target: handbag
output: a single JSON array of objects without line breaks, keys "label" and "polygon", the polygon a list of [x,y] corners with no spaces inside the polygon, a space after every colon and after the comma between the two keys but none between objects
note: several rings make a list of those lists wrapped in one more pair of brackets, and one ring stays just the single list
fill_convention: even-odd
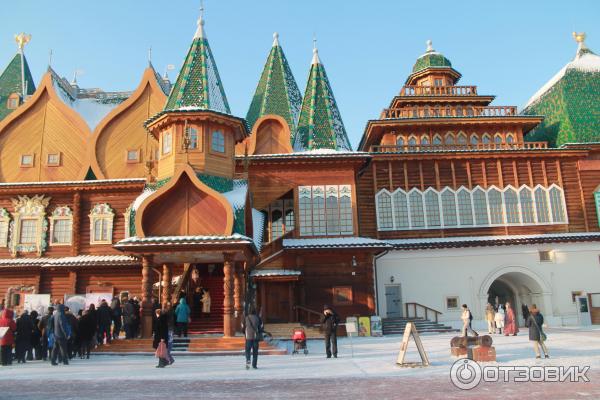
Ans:
[{"label": "handbag", "polygon": [[540,335],[540,341],[544,342],[545,341],[547,340],[547,336],[540,326],[538,325],[536,319],[535,321],[535,317],[531,316],[532,320],[538,330],[538,331]]},{"label": "handbag", "polygon": [[155,355],[156,358],[165,359],[169,360],[168,353],[168,349],[166,343],[162,340],[160,341],[158,345]]}]

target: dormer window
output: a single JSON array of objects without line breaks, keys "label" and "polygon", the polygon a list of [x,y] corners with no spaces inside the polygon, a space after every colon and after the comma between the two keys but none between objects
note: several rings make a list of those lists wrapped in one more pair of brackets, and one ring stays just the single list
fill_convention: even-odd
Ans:
[{"label": "dormer window", "polygon": [[127,151],[127,163],[139,163],[140,161],[140,150],[138,149],[132,149]]},{"label": "dormer window", "polygon": [[217,131],[213,131],[211,138],[211,150],[214,152],[221,153],[225,153],[225,141],[223,132],[219,130],[215,130]]},{"label": "dormer window", "polygon": [[33,167],[34,165],[34,155],[32,154],[22,154],[20,160],[20,166],[23,167]]},{"label": "dormer window", "polygon": [[15,93],[12,93],[8,98],[6,106],[9,109],[16,109],[19,105],[20,101],[20,97],[19,94]]},{"label": "dormer window", "polygon": [[167,155],[171,153],[172,149],[172,134],[169,130],[168,132],[164,132],[162,136],[162,155]]},{"label": "dormer window", "polygon": [[60,166],[61,162],[61,154],[59,153],[49,153],[47,156],[47,165],[50,166]]},{"label": "dormer window", "polygon": [[199,139],[198,130],[195,128],[189,128],[188,132],[189,144],[189,149],[198,149],[199,147]]}]

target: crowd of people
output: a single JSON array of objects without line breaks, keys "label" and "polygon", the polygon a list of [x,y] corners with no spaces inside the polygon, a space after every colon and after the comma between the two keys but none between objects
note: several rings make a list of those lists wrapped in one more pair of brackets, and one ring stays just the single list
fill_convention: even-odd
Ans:
[{"label": "crowd of people", "polygon": [[[44,315],[39,315],[37,311],[24,310],[17,316],[11,308],[0,309],[0,333],[6,327],[6,332],[0,336],[0,344],[1,366],[11,365],[15,359],[18,364],[36,360],[50,361],[52,365],[67,364],[75,357],[89,360],[91,350],[119,338],[123,330],[127,339],[137,338],[140,334],[141,306],[137,297],[114,297],[110,303],[103,299],[98,306],[90,304],[87,309],[82,309],[74,313],[65,305],[57,301],[49,307]],[[153,310],[161,307],[157,300],[153,298]]]}]

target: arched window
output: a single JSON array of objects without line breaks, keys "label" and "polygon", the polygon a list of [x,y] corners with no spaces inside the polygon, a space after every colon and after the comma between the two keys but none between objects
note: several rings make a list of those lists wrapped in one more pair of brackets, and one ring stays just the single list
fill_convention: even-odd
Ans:
[{"label": "arched window", "polygon": [[435,134],[433,138],[433,145],[438,145],[438,146],[442,144],[442,139],[440,134]]},{"label": "arched window", "polygon": [[474,213],[475,217],[475,225],[489,225],[488,209],[488,205],[487,201],[486,194],[481,188],[476,188],[472,193]]},{"label": "arched window", "polygon": [[506,136],[506,143],[511,144],[513,144],[515,142],[514,135],[512,133],[508,133]]},{"label": "arched window", "polygon": [[281,210],[274,210],[271,214],[271,242],[279,238],[283,235],[283,214]]},{"label": "arched window", "polygon": [[524,224],[531,224],[535,223],[535,216],[533,204],[533,196],[530,188],[522,187],[519,192],[519,197],[521,209],[522,220]]},{"label": "arched window", "polygon": [[394,214],[394,218],[396,229],[409,229],[409,217],[407,200],[407,196],[405,192],[401,190],[397,190],[393,195]]},{"label": "arched window", "polygon": [[114,217],[114,212],[107,203],[101,203],[94,206],[89,214],[91,235],[90,236],[90,244],[111,244],[112,242],[113,223]]},{"label": "arched window", "polygon": [[440,227],[441,225],[439,203],[439,197],[437,192],[430,190],[425,193],[425,207],[426,211],[427,225],[429,228],[434,227]]},{"label": "arched window", "polygon": [[465,133],[464,132],[460,132],[457,137],[457,143],[460,145],[466,145],[467,143],[467,137]]},{"label": "arched window", "polygon": [[339,209],[340,219],[339,225],[340,227],[340,234],[354,234],[353,215],[352,209],[351,190],[351,185],[341,185],[339,188],[339,203],[340,211]]},{"label": "arched window", "polygon": [[223,132],[219,130],[215,130],[217,131],[213,131],[212,135],[211,144],[211,150],[218,153],[225,153],[225,141]]},{"label": "arched window", "polygon": [[500,133],[496,133],[494,136],[494,143],[497,144],[501,144],[503,140],[502,139],[502,135]]},{"label": "arched window", "polygon": [[417,145],[417,138],[415,136],[411,135],[409,138],[408,143],[409,147],[416,147]]},{"label": "arched window", "polygon": [[393,217],[391,195],[386,191],[382,191],[377,194],[377,212],[378,230],[386,230],[393,229]]},{"label": "arched window", "polygon": [[469,107],[466,108],[466,115],[471,117],[472,115],[473,117],[474,113],[473,108],[469,106]]},{"label": "arched window", "polygon": [[453,133],[451,132],[447,132],[445,136],[445,144],[448,145],[454,145],[455,143],[455,137]]},{"label": "arched window", "polygon": [[72,224],[73,218],[71,209],[67,206],[60,207],[57,207],[49,218],[50,222],[50,245],[70,245],[72,241]]},{"label": "arched window", "polygon": [[313,231],[312,226],[312,200],[311,187],[309,186],[299,187],[299,212],[300,234],[301,236],[305,236],[312,235]]},{"label": "arched window", "polygon": [[550,222],[550,218],[549,214],[547,193],[545,189],[541,187],[537,187],[534,192],[535,196],[535,201],[537,220],[538,223],[546,223]]},{"label": "arched window", "polygon": [[458,209],[459,217],[459,222],[461,226],[469,226],[473,225],[473,213],[472,208],[471,195],[467,189],[463,188],[457,192]]},{"label": "arched window", "polygon": [[430,115],[430,108],[429,106],[425,106],[423,109],[423,116],[425,117],[429,117]]},{"label": "arched window", "polygon": [[456,109],[456,116],[460,117],[463,116],[463,110],[462,106],[457,106]]},{"label": "arched window", "polygon": [[327,234],[332,235],[339,234],[339,221],[338,186],[326,186],[326,207],[327,229]]},{"label": "arched window", "polygon": [[312,200],[312,212],[313,234],[316,235],[327,235],[326,226],[325,197],[325,192],[323,186],[314,186],[312,192],[313,199]]},{"label": "arched window", "polygon": [[418,191],[412,191],[409,195],[410,215],[412,228],[418,228],[425,227],[425,223],[424,214],[422,194]]},{"label": "arched window", "polygon": [[441,197],[442,199],[442,211],[444,226],[449,227],[457,226],[458,221],[457,220],[456,202],[455,193],[449,189],[445,189],[442,193]]},{"label": "arched window", "polygon": [[488,190],[488,200],[490,215],[490,223],[493,225],[499,225],[504,224],[504,216],[502,200],[502,193],[496,188],[493,187]]},{"label": "arched window", "polygon": [[482,142],[483,144],[487,144],[491,143],[491,137],[488,133],[484,133],[482,136]]},{"label": "arched window", "polygon": [[405,141],[403,136],[402,135],[398,135],[396,139],[396,145],[399,146],[403,146],[405,145]]},{"label": "arched window", "polygon": [[552,217],[552,221],[555,223],[562,223],[566,222],[565,215],[565,211],[563,205],[563,194],[562,190],[555,186],[550,188],[549,193],[550,204]]},{"label": "arched window", "polygon": [[520,223],[519,203],[517,194],[515,190],[509,187],[504,192],[504,201],[506,213],[506,222],[509,224],[516,224]]},{"label": "arched window", "polygon": [[473,146],[477,146],[478,142],[479,144],[479,139],[477,135],[476,134],[472,134],[470,138],[470,144]]},{"label": "arched window", "polygon": [[452,116],[452,108],[450,106],[446,106],[445,111],[445,116],[448,116],[446,117]]},{"label": "arched window", "polygon": [[422,135],[420,141],[421,145],[429,145],[430,143],[429,137],[426,135]]}]

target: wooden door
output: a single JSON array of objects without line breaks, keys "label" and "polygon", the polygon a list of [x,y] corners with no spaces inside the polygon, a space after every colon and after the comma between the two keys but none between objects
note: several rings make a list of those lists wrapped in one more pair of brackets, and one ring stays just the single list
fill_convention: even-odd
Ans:
[{"label": "wooden door", "polygon": [[266,320],[267,322],[276,323],[290,322],[289,319],[289,283],[267,283],[266,289],[267,305],[267,313]]},{"label": "wooden door", "polygon": [[590,293],[588,294],[589,304],[589,310],[592,324],[600,324],[600,293]]}]

